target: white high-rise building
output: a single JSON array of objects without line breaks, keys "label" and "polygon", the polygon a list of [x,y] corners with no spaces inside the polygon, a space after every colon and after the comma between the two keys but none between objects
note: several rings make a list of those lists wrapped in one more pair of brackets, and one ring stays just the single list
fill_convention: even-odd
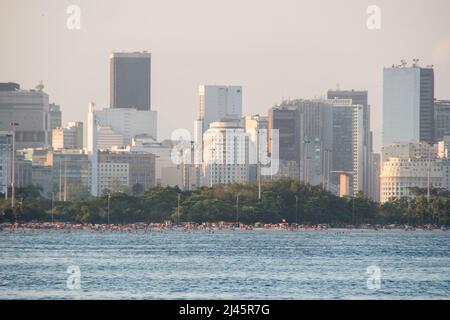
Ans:
[{"label": "white high-rise building", "polygon": [[129,186],[129,163],[118,163],[104,162],[100,162],[98,166],[99,177],[98,181],[97,192],[99,195],[103,193],[104,190],[108,190],[112,192],[118,192],[125,189]]},{"label": "white high-rise building", "polygon": [[204,185],[210,185],[232,183],[243,183],[249,181],[249,153],[250,135],[246,133],[244,128],[239,120],[224,120],[211,123],[209,129],[203,134],[204,147],[203,151],[204,165]]},{"label": "white high-rise building", "polygon": [[360,191],[367,193],[369,192],[365,187],[365,181],[366,175],[365,170],[367,169],[368,163],[366,146],[364,142],[365,127],[364,126],[365,123],[364,118],[364,110],[362,105],[358,105],[353,107],[353,131],[352,129],[353,137],[353,194],[356,195]]},{"label": "white high-rise building", "polygon": [[434,75],[433,68],[422,68],[418,66],[416,61],[411,67],[406,67],[406,63],[402,62],[401,66],[392,66],[392,68],[384,68],[383,77],[383,147],[398,141],[415,141],[413,142],[425,141],[430,143],[434,141]]},{"label": "white high-rise building", "polygon": [[407,142],[403,143],[393,143],[383,148],[381,156],[380,193],[380,202],[386,202],[393,198],[410,197],[410,189],[414,187],[423,188],[433,187],[437,188],[446,187],[444,168],[441,162],[436,160],[436,153],[433,147],[425,143],[420,143]]},{"label": "white high-rise building", "polygon": [[[144,134],[149,136],[156,140],[157,138],[157,115],[156,111],[139,110],[132,108],[107,108],[100,110],[96,110],[93,108],[89,112],[88,117],[92,117],[95,119],[97,127],[110,127],[115,133],[123,136],[125,144],[131,144],[133,137]],[[88,132],[88,140],[92,138],[89,135],[89,129]]]},{"label": "white high-rise building", "polygon": [[95,110],[95,106],[92,102],[89,108],[87,133],[88,137],[87,145],[92,164],[91,181],[91,195],[98,195],[99,189],[99,173],[98,150],[110,150],[116,147],[122,147],[126,145],[131,145],[133,138],[140,135],[146,135],[156,140],[156,111],[151,111],[139,110],[132,108],[124,108]]},{"label": "white high-rise building", "polygon": [[198,120],[201,120],[202,128],[202,133],[209,129],[210,122],[219,121],[222,119],[232,119],[237,120],[242,118],[242,86],[204,85],[199,85],[199,107]]},{"label": "white high-rise building", "polygon": [[259,176],[261,179],[261,167],[267,165],[269,161],[268,152],[268,136],[267,132],[268,124],[268,117],[257,115],[246,116],[242,119],[245,131],[249,136],[251,142],[249,146],[250,177],[250,181],[257,181]]}]

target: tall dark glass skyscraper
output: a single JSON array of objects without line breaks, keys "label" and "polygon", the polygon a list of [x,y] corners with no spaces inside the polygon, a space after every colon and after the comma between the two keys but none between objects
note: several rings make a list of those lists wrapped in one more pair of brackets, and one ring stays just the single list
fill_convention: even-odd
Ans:
[{"label": "tall dark glass skyscraper", "polygon": [[138,110],[151,110],[151,54],[145,51],[143,52],[124,53],[122,52],[112,53],[110,57],[110,104],[111,108],[135,108]]},{"label": "tall dark glass skyscraper", "polygon": [[[359,183],[353,187],[355,193],[361,191],[368,195],[369,186],[370,156],[372,152],[372,143],[370,127],[370,106],[368,103],[368,91],[364,90],[329,90],[327,94],[328,99],[351,99],[353,106],[359,105],[362,106],[360,114],[362,123],[356,122],[355,113],[351,108],[343,108],[335,106],[333,109],[333,129],[335,137],[333,145],[333,170],[338,171],[346,171],[350,168],[349,161],[351,159],[354,173],[353,180],[353,184],[357,178]],[[356,134],[362,136],[357,138],[361,145],[355,145],[353,141],[354,137],[349,140],[349,138]],[[363,132],[355,131],[353,127],[355,123],[358,123]],[[352,141],[352,154],[348,155],[348,143]],[[355,172],[360,169],[360,172]]]}]

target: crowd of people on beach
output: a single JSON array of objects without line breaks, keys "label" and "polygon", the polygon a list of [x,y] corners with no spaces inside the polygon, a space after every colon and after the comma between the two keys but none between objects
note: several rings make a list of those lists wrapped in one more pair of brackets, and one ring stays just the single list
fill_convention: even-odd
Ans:
[{"label": "crowd of people on beach", "polygon": [[214,231],[227,230],[231,231],[244,230],[274,230],[297,231],[309,231],[307,230],[321,231],[331,229],[344,229],[349,230],[353,229],[381,231],[386,230],[402,230],[407,231],[426,230],[430,231],[435,230],[447,231],[447,227],[439,227],[435,225],[426,225],[418,227],[414,227],[406,225],[389,225],[385,226],[377,225],[362,225],[356,226],[350,225],[339,227],[332,227],[326,224],[313,225],[297,224],[290,224],[286,222],[268,224],[258,223],[253,224],[217,222],[219,223],[185,223],[175,224],[170,221],[162,223],[144,223],[122,224],[90,224],[86,223],[48,222],[8,223],[0,224],[0,231],[7,230],[59,230],[72,231],[81,230],[95,232],[121,232],[130,233],[160,231],[159,232],[176,230],[181,231]]}]

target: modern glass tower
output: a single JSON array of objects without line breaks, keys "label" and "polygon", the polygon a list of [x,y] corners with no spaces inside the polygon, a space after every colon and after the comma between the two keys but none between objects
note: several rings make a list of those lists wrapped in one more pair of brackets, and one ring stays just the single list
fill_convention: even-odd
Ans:
[{"label": "modern glass tower", "polygon": [[416,61],[411,67],[407,67],[405,62],[398,66],[393,66],[390,68],[384,68],[383,77],[383,147],[395,142],[428,142],[430,143],[434,141],[434,72],[432,67],[423,68],[418,66]]},{"label": "modern glass tower", "polygon": [[110,104],[111,108],[134,108],[138,110],[143,110],[147,111],[151,110],[151,54],[145,51],[143,52],[135,52],[131,53],[117,52],[111,54],[110,59]]},{"label": "modern glass tower", "polygon": [[[368,91],[364,90],[329,90],[327,93],[328,99],[351,99],[351,105],[356,106],[361,106],[357,109],[351,107],[352,111],[334,107],[334,124],[335,142],[333,148],[337,148],[338,151],[333,154],[333,170],[346,170],[349,166],[348,160],[350,156],[346,154],[346,148],[336,146],[344,146],[349,133],[353,138],[357,138],[357,143],[353,145],[354,150],[352,155],[354,174],[352,180],[354,184],[353,188],[355,193],[362,191],[367,195],[369,187],[369,161],[372,150],[372,144],[370,126],[370,106],[368,103]],[[345,121],[350,119],[349,116],[351,117],[353,131],[349,132]]]}]

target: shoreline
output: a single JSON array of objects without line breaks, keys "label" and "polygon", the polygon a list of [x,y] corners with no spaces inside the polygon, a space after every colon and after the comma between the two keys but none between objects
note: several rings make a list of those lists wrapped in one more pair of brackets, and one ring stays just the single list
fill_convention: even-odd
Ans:
[{"label": "shoreline", "polygon": [[191,232],[192,231],[207,231],[211,232],[218,231],[279,231],[290,232],[323,231],[344,232],[353,231],[404,231],[408,232],[421,231],[440,231],[444,232],[448,231],[448,227],[440,227],[433,225],[426,225],[414,227],[405,225],[396,225],[392,224],[384,226],[377,225],[343,226],[317,225],[300,225],[283,223],[275,224],[260,224],[248,225],[240,223],[204,223],[200,224],[194,223],[182,223],[178,225],[169,223],[144,223],[122,224],[88,224],[57,222],[29,222],[27,223],[4,223],[0,224],[0,231],[33,230],[49,230],[74,231],[86,231],[103,233],[108,232],[136,233],[140,231],[145,233],[150,232],[177,231]]}]

